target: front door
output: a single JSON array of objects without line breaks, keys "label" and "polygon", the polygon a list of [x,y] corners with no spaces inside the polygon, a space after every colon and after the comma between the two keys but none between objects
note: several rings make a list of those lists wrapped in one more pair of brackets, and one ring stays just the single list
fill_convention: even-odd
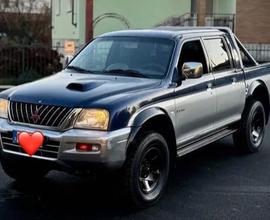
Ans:
[{"label": "front door", "polygon": [[201,78],[191,79],[187,79],[183,80],[181,85],[175,89],[176,112],[177,128],[177,143],[180,147],[186,145],[189,141],[194,140],[203,136],[212,130],[213,124],[214,119],[216,114],[216,100],[215,89],[213,88],[214,82],[214,78],[212,74],[208,72],[208,64],[205,58],[205,53],[201,43],[201,39],[196,39],[192,40],[186,41],[183,44],[178,65],[179,73],[181,73],[181,70],[184,63],[189,62],[197,62],[203,64],[204,73]]}]

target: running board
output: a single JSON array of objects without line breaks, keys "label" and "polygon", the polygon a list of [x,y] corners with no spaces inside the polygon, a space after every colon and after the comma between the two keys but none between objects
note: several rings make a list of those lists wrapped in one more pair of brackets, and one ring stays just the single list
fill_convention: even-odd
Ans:
[{"label": "running board", "polygon": [[180,157],[191,152],[201,148],[207,145],[225,137],[228,136],[238,130],[236,129],[226,129],[214,134],[203,139],[199,140],[196,142],[191,143],[191,144],[184,147],[178,149],[177,152],[177,157]]}]

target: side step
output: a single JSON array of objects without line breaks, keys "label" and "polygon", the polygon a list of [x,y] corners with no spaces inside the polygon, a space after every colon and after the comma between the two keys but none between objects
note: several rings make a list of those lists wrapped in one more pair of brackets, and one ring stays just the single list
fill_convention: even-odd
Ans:
[{"label": "side step", "polygon": [[177,157],[180,157],[191,152],[203,147],[207,145],[225,137],[228,136],[238,130],[236,129],[226,129],[219,132],[197,141],[192,143],[191,144],[184,147],[178,149],[177,152]]}]

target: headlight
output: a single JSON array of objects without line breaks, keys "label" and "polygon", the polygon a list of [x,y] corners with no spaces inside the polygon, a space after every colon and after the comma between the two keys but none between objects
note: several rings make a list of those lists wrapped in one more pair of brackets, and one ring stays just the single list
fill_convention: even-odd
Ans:
[{"label": "headlight", "polygon": [[8,100],[2,99],[0,99],[0,118],[8,118]]},{"label": "headlight", "polygon": [[82,111],[77,119],[75,124],[74,127],[77,128],[93,129],[100,130],[106,130],[108,129],[109,117],[109,113],[107,110],[97,109],[84,109]]}]

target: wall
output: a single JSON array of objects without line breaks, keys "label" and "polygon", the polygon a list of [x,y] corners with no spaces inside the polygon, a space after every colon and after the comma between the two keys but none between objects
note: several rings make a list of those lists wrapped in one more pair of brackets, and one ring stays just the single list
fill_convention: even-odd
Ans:
[{"label": "wall", "polygon": [[[70,5],[68,4],[69,0],[53,0],[52,3],[52,25],[53,29],[52,30],[53,46],[55,46],[60,42],[62,48],[63,46],[64,40],[72,40],[76,41],[76,47],[81,47],[85,42],[85,0],[75,0],[75,20],[77,23],[77,27],[75,27],[72,23],[72,14],[70,9]],[[60,2],[60,14],[58,14],[57,7],[58,2]]]},{"label": "wall", "polygon": [[247,43],[270,43],[270,24],[269,20],[270,2],[269,0],[237,0],[237,6],[236,11],[237,9],[236,24],[236,32],[238,36],[242,42]]},{"label": "wall", "polygon": [[236,12],[236,0],[217,0],[213,1],[213,7],[214,13],[219,14],[235,14]]},{"label": "wall", "polygon": [[95,27],[94,32],[94,36],[100,35],[105,32],[117,30],[126,28],[125,22],[123,21],[124,17],[128,22],[131,28],[148,28],[152,27],[166,19],[172,16],[179,16],[184,14],[190,12],[191,6],[191,0],[138,0],[134,1],[130,0],[94,0],[94,19],[103,14],[112,12],[122,16],[122,18],[106,18],[100,21]]}]

